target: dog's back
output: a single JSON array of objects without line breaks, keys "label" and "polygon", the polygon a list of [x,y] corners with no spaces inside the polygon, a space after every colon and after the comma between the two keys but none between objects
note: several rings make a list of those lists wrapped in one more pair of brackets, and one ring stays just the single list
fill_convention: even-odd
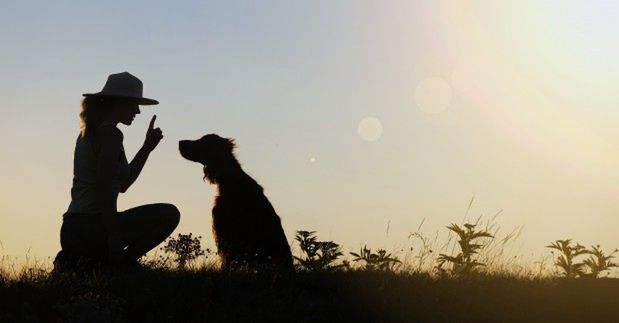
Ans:
[{"label": "dog's back", "polygon": [[223,266],[228,267],[237,265],[260,266],[277,265],[283,267],[292,267],[292,257],[289,246],[278,215],[265,195],[261,186],[254,181],[249,175],[245,174],[245,176],[230,187],[222,189],[216,199],[213,209],[213,231],[222,260]]}]

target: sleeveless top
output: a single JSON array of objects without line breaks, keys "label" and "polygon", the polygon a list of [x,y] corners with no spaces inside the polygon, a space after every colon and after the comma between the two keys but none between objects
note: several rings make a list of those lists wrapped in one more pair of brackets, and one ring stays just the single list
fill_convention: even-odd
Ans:
[{"label": "sleeveless top", "polygon": [[[95,153],[95,148],[91,140],[88,140],[79,135],[76,142],[74,156],[73,179],[71,191],[71,202],[66,213],[101,213],[101,209],[97,197],[97,184],[99,164],[98,156]],[[117,199],[120,189],[120,183],[128,178],[130,170],[128,162],[122,144],[121,145],[121,153],[119,157],[117,170],[113,176],[112,181],[115,197]],[[110,124],[103,124],[99,127],[105,126]]]}]

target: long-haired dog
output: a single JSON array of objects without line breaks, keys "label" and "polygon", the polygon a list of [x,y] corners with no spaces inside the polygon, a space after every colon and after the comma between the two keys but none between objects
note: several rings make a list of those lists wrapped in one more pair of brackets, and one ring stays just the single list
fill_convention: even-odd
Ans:
[{"label": "long-haired dog", "polygon": [[242,170],[241,166],[234,154],[235,145],[233,139],[223,138],[215,134],[208,134],[197,140],[180,140],[179,145],[180,154],[186,159],[203,164],[204,178],[219,188],[212,211],[213,221],[213,232],[217,248],[224,268],[228,268],[248,266],[254,268],[265,266],[286,269],[292,269],[293,263],[291,252],[279,218],[270,202],[263,193],[263,189],[255,180]]}]

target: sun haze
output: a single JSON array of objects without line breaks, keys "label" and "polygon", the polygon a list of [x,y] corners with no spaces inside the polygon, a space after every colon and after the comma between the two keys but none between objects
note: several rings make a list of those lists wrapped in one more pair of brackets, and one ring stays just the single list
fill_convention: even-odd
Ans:
[{"label": "sun haze", "polygon": [[129,159],[140,146],[153,113],[165,137],[151,156],[136,184],[118,200],[120,209],[156,202],[175,203],[182,215],[176,232],[200,234],[212,248],[211,213],[214,188],[204,181],[201,167],[178,156],[177,141],[214,133],[236,139],[238,160],[261,185],[280,216],[290,243],[296,230],[316,230],[320,238],[338,241],[348,252],[364,245],[392,250],[405,247],[411,234],[425,218],[423,229],[430,234],[453,222],[461,223],[471,197],[476,199],[468,215],[489,217],[503,209],[496,221],[506,230],[525,224],[519,247],[522,254],[545,254],[544,246],[556,239],[573,238],[586,245],[599,244],[610,250],[619,246],[615,228],[619,227],[619,92],[616,87],[619,68],[619,4],[605,1],[566,2],[562,1],[350,1],[227,2],[113,1],[83,3],[12,1],[0,10],[1,65],[0,172],[0,238],[3,255],[48,258],[59,250],[59,228],[70,199],[74,143],[79,131],[80,94],[100,90],[107,75],[128,70],[144,81],[144,94],[160,101],[157,107],[144,107],[131,127],[121,127]]}]

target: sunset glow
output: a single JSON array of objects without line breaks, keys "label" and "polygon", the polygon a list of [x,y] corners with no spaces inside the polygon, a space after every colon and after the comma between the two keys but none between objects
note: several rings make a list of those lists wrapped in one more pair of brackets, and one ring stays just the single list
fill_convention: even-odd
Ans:
[{"label": "sunset glow", "polygon": [[[178,140],[214,133],[237,139],[237,156],[245,168],[264,188],[280,217],[290,243],[296,230],[316,230],[321,238],[331,239],[353,251],[364,245],[400,251],[410,245],[409,235],[424,221],[423,230],[430,235],[452,223],[462,223],[470,198],[475,198],[467,219],[488,218],[502,210],[496,220],[505,232],[524,224],[525,228],[514,250],[536,259],[549,253],[543,246],[556,239],[573,238],[586,245],[600,244],[609,250],[619,247],[619,239],[613,228],[619,227],[619,25],[619,3],[608,1],[374,1],[262,2],[193,2],[181,7],[171,2],[95,2],[78,6],[68,2],[13,2],[0,9],[1,62],[0,95],[2,99],[0,176],[0,253],[13,257],[52,257],[59,249],[59,228],[70,199],[74,145],[79,129],[80,94],[99,90],[109,73],[128,71],[144,80],[144,94],[162,102],[158,107],[144,107],[131,127],[121,127],[130,159],[140,146],[153,113],[165,136],[134,186],[119,198],[120,209],[156,202],[171,202],[181,210],[181,221],[176,231],[204,236],[206,246],[213,246],[210,215],[215,188],[203,181],[202,168],[179,157]],[[142,16],[124,15],[126,5],[142,11]]]}]

